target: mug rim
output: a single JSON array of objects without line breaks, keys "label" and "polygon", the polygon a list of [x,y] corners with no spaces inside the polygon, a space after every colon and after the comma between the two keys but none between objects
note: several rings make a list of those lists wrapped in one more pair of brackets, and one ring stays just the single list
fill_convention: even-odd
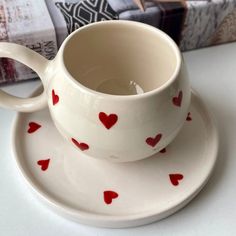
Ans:
[{"label": "mug rim", "polygon": [[[177,78],[180,72],[181,64],[182,62],[181,57],[181,53],[177,45],[171,37],[161,30],[153,26],[143,23],[134,21],[124,20],[110,20],[104,21],[94,22],[87,25],[81,27],[77,29],[66,37],[59,50],[60,54],[59,60],[61,63],[63,72],[66,76],[75,86],[79,88],[84,92],[91,94],[89,95],[98,96],[103,98],[116,99],[129,99],[129,100],[149,97],[159,93],[164,90],[172,84]],[[106,25],[117,24],[121,25],[121,24],[133,26],[142,28],[151,31],[156,34],[164,40],[172,49],[176,57],[176,65],[174,71],[168,80],[161,85],[161,86],[140,94],[120,95],[109,94],[97,91],[85,86],[77,80],[73,78],[73,77],[66,67],[65,64],[64,51],[70,40],[73,37],[81,31],[87,30],[88,28],[92,28],[100,24]]]}]

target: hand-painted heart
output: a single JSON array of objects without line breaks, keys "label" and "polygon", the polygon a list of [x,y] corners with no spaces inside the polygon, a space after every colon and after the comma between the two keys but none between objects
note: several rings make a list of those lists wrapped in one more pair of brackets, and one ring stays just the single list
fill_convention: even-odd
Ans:
[{"label": "hand-painted heart", "polygon": [[53,105],[56,105],[59,101],[59,97],[55,92],[53,88],[52,93],[52,101]]},{"label": "hand-painted heart", "polygon": [[30,122],[28,125],[28,130],[26,131],[30,134],[33,133],[39,129],[40,127],[41,129],[41,125],[35,122]]},{"label": "hand-painted heart", "polygon": [[89,149],[89,145],[85,143],[80,143],[75,139],[73,138],[71,139],[74,144],[82,151]]},{"label": "hand-painted heart", "polygon": [[171,183],[175,186],[179,185],[179,181],[183,179],[185,177],[181,174],[178,173],[174,174],[169,174],[169,176]]},{"label": "hand-painted heart", "polygon": [[172,101],[175,106],[181,107],[181,106],[183,95],[182,91],[179,91],[178,96],[174,97],[173,97]]},{"label": "hand-painted heart", "polygon": [[47,170],[49,165],[50,159],[46,159],[44,160],[40,160],[36,163],[40,166],[41,166],[41,170],[44,171],[46,171]]},{"label": "hand-painted heart", "polygon": [[103,125],[108,129],[110,129],[117,121],[118,120],[118,116],[115,114],[111,114],[107,115],[106,113],[102,112],[99,113],[99,118]]},{"label": "hand-painted heart", "polygon": [[147,144],[153,147],[155,147],[157,143],[161,140],[162,134],[157,134],[154,138],[150,137],[147,138],[146,141]]},{"label": "hand-painted heart", "polygon": [[104,191],[104,195],[103,193],[104,197],[104,202],[107,204],[111,204],[113,199],[117,198],[119,196],[118,193],[115,192],[110,190]]},{"label": "hand-painted heart", "polygon": [[166,153],[166,148],[163,148],[163,149],[158,152],[162,153]]},{"label": "hand-painted heart", "polygon": [[186,121],[192,121],[191,113],[189,111],[186,119]]}]

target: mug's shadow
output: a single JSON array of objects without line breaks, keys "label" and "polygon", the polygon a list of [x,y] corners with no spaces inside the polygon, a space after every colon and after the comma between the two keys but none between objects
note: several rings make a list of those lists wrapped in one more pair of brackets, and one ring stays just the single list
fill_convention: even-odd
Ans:
[{"label": "mug's shadow", "polygon": [[[219,149],[216,164],[211,176],[209,180],[197,196],[184,207],[176,213],[161,220],[161,222],[154,222],[150,224],[139,227],[141,231],[142,230],[147,230],[148,227],[152,231],[158,229],[162,223],[169,225],[169,219],[172,225],[174,221],[178,224],[179,220],[175,221],[176,217],[178,218],[180,216],[177,214],[182,214],[189,219],[189,214],[191,215],[193,211],[198,208],[202,208],[203,202],[206,202],[213,198],[214,194],[217,194],[218,189],[222,182],[224,178],[225,174],[227,170],[229,156],[228,149],[229,141],[229,137],[227,137],[227,132],[225,128],[225,120],[224,114],[227,114],[228,119],[231,120],[235,119],[235,115],[232,110],[225,110],[224,111],[225,107],[220,107],[216,104],[215,106],[210,104],[211,109],[215,118],[219,136]],[[129,228],[128,231],[131,232],[136,229]],[[218,113],[218,116],[214,115]]]}]

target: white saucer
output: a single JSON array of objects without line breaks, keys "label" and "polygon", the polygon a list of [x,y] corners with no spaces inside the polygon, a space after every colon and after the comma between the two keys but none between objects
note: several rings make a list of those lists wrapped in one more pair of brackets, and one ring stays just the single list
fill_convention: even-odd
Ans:
[{"label": "white saucer", "polygon": [[[115,164],[90,158],[82,155],[73,146],[69,146],[55,129],[47,109],[33,113],[18,114],[13,127],[13,146],[15,159],[21,172],[34,191],[52,209],[63,216],[81,223],[97,226],[114,228],[136,226],[159,220],[172,214],[187,204],[202,188],[206,183],[215,165],[218,148],[218,135],[211,116],[199,97],[193,94],[190,111],[192,120],[188,120],[174,142],[167,147],[165,153],[161,153],[144,160],[132,163]],[[33,125],[29,128],[30,121],[41,125],[41,127]],[[32,132],[34,128],[38,129]]]}]

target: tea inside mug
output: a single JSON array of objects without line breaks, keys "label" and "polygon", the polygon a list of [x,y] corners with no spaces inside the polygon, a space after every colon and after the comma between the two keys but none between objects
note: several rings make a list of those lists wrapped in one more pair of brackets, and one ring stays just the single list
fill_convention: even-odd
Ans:
[{"label": "tea inside mug", "polygon": [[63,59],[66,68],[73,78],[86,87],[99,92],[115,95],[130,95],[141,94],[158,88],[167,82],[173,75],[177,67],[177,53],[173,41],[162,32],[151,27],[140,24],[136,24],[129,22],[115,21],[117,22],[108,22],[101,24],[95,24],[88,27],[83,27],[68,40],[63,51]]}]

